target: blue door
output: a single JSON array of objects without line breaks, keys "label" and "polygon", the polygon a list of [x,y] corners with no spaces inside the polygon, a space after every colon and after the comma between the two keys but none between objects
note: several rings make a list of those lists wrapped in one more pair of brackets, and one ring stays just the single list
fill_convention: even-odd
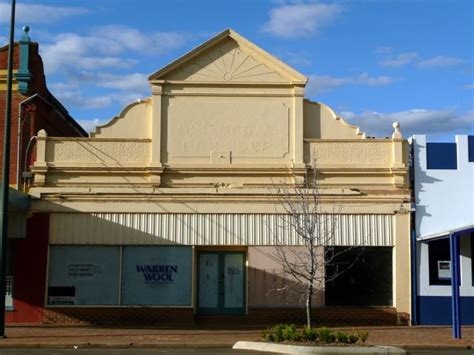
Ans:
[{"label": "blue door", "polygon": [[245,253],[241,252],[221,252],[207,251],[198,253],[198,276],[197,299],[197,308],[198,314],[245,314]]}]

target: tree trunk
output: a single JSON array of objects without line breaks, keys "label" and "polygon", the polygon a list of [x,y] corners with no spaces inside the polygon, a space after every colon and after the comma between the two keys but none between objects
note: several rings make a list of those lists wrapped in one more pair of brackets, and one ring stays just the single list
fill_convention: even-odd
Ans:
[{"label": "tree trunk", "polygon": [[313,286],[312,283],[310,283],[307,290],[306,305],[306,323],[307,328],[310,328],[312,325],[312,317],[311,313],[312,309]]}]

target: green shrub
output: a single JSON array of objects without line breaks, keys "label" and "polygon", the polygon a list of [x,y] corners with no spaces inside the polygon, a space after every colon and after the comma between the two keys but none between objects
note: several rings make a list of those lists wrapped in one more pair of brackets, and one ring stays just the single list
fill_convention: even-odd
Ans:
[{"label": "green shrub", "polygon": [[281,342],[285,341],[294,342],[307,341],[314,342],[318,341],[322,343],[332,343],[337,342],[341,344],[352,344],[356,343],[360,340],[365,343],[368,338],[368,331],[353,332],[347,332],[339,331],[335,332],[327,327],[322,327],[318,329],[308,327],[304,327],[301,331],[297,329],[296,325],[292,324],[278,324],[272,327],[261,331],[261,338],[266,341],[271,342]]},{"label": "green shrub", "polygon": [[286,327],[286,325],[284,324],[279,324],[270,329],[273,331],[274,339],[274,341],[279,342],[283,341],[285,340],[284,335],[284,330]]},{"label": "green shrub", "polygon": [[349,333],[348,339],[348,343],[352,344],[356,343],[359,339],[359,336],[357,334],[351,333],[350,335]]},{"label": "green shrub", "polygon": [[285,327],[283,329],[283,336],[284,340],[289,341],[296,341],[301,340],[301,336],[298,331],[295,325],[293,324],[289,324],[291,325],[285,325]]},{"label": "green shrub", "polygon": [[349,339],[349,335],[345,332],[338,331],[335,336],[336,336],[337,341],[340,343],[348,343]]},{"label": "green shrub", "polygon": [[318,337],[322,342],[327,343],[333,343],[335,340],[335,336],[330,328],[322,327],[318,329]]},{"label": "green shrub", "polygon": [[367,331],[360,331],[359,333],[358,331],[358,336],[360,340],[364,343],[368,340],[369,334]]},{"label": "green shrub", "polygon": [[318,337],[318,335],[316,329],[309,327],[305,327],[302,332],[302,339],[306,341],[316,341]]},{"label": "green shrub", "polygon": [[265,329],[261,331],[261,338],[266,341],[272,342],[274,341],[274,337],[273,332],[269,329]]}]

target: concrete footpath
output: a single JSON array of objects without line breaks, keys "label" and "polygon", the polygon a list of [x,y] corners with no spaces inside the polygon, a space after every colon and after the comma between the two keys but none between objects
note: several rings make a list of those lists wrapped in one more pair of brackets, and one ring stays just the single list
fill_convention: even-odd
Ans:
[{"label": "concrete footpath", "polygon": [[[96,327],[86,326],[36,325],[16,325],[6,327],[6,338],[0,340],[0,348],[60,348],[64,349],[77,347],[82,348],[230,348],[238,341],[260,341],[260,329],[231,329],[221,330],[199,327],[166,329],[162,328]],[[368,344],[373,345],[393,346],[412,349],[421,348],[445,349],[452,348],[464,349],[474,347],[474,327],[463,327],[463,339],[455,340],[451,338],[451,327],[356,327],[355,330],[367,330],[369,334]],[[349,330],[354,328],[333,328]]]}]

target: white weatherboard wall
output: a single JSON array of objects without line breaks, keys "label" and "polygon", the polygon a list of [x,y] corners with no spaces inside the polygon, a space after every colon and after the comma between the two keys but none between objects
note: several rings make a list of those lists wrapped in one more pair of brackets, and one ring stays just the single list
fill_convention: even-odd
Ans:
[{"label": "white weatherboard wall", "polygon": [[427,169],[426,136],[416,134],[413,138],[415,182],[416,214],[416,233],[418,238],[474,224],[474,163],[468,161],[468,136],[456,136],[457,150],[457,170],[447,170]]},{"label": "white weatherboard wall", "polygon": [[[420,239],[474,224],[474,163],[468,160],[468,136],[456,136],[457,154],[457,169],[427,169],[426,135],[415,135],[413,138],[415,182],[414,186],[416,202],[416,236]],[[430,285],[429,278],[429,248],[428,243],[417,243],[417,258],[419,262],[419,269],[418,288],[420,296],[450,296],[452,291],[450,285]],[[461,283],[460,296],[474,296],[474,289],[472,285],[471,264],[472,260],[471,249],[472,238],[463,234],[460,239],[460,255]]]}]

